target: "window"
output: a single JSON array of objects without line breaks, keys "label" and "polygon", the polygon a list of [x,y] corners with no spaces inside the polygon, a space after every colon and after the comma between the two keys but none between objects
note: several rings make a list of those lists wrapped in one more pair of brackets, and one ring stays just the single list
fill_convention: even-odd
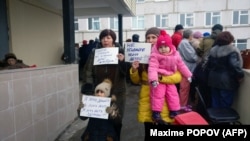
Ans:
[{"label": "window", "polygon": [[100,22],[98,17],[94,17],[96,18],[88,18],[88,29],[91,30],[100,30]]},{"label": "window", "polygon": [[156,22],[155,20],[156,24],[155,22],[156,27],[168,27],[169,25],[168,15],[156,15]]},{"label": "window", "polygon": [[184,14],[180,14],[180,24],[181,24],[185,27],[193,27],[194,26],[193,19],[194,18],[192,13],[188,13]]},{"label": "window", "polygon": [[144,27],[144,16],[138,16],[136,17],[132,17],[132,28],[135,29],[143,29]]},{"label": "window", "polygon": [[245,50],[247,47],[247,39],[238,39],[234,41],[234,45],[241,50]]},{"label": "window", "polygon": [[112,29],[117,30],[118,28],[118,18],[116,17],[111,17],[110,20],[110,29]]},{"label": "window", "polygon": [[205,18],[206,16],[205,22],[206,26],[211,26],[216,24],[220,24],[220,12],[207,12]]},{"label": "window", "polygon": [[137,3],[141,3],[145,1],[144,0],[136,0]]},{"label": "window", "polygon": [[233,14],[233,25],[235,25],[248,24],[249,19],[248,21],[248,19],[249,15],[247,10],[242,10],[244,11],[234,11]]},{"label": "window", "polygon": [[74,27],[75,31],[79,30],[79,26],[78,19],[74,19]]}]

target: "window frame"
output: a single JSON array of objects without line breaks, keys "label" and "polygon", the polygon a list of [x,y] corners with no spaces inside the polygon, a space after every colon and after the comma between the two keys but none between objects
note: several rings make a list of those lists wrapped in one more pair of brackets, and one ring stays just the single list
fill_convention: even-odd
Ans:
[{"label": "window frame", "polygon": [[[233,26],[244,25],[249,25],[249,17],[250,13],[249,15],[249,10],[236,10],[232,11],[232,24]],[[241,19],[243,19],[245,18],[241,16],[246,16],[247,18],[247,23],[241,23]],[[238,15],[237,23],[234,22],[235,18],[234,15],[235,17],[235,12],[238,12],[237,17]],[[243,14],[242,12],[247,12],[247,14]]]},{"label": "window frame", "polygon": [[[114,30],[118,30],[118,25],[119,27],[118,23],[119,25],[118,20],[118,18],[116,17],[110,17],[109,20],[109,25],[110,29]],[[113,22],[114,26],[113,24],[114,27],[111,26],[112,22]]]},{"label": "window frame", "polygon": [[[217,11],[213,11],[215,12],[205,12],[205,17],[204,15],[205,19],[205,27],[210,27],[216,24],[220,24],[221,22],[221,12]],[[207,14],[210,14],[210,22],[207,26]],[[217,21],[213,19],[216,18],[216,17],[220,18],[218,20],[220,21],[216,22],[214,21]],[[216,13],[219,13],[219,15],[216,15]]]},{"label": "window frame", "polygon": [[[155,15],[155,26],[158,27],[164,28],[169,27],[169,18],[168,14],[159,14]],[[157,23],[157,16],[159,16],[159,26]],[[162,20],[166,20],[165,23],[167,25],[163,26],[163,22],[165,22]],[[163,16],[166,16],[164,19]]]},{"label": "window frame", "polygon": [[[194,13],[183,13],[179,14],[180,25],[181,24],[185,27],[194,27],[195,26],[194,23]],[[187,21],[189,18],[191,22],[192,20],[192,25],[189,26],[187,23]],[[182,15],[184,16],[184,20],[183,18],[184,22],[184,24],[182,21]]]},{"label": "window frame", "polygon": [[[132,27],[131,25],[132,30],[139,29],[144,29],[145,27],[145,20],[143,14],[142,16],[138,16],[132,17],[132,21],[131,19],[132,23]],[[142,23],[143,25],[144,26],[139,28],[140,22],[139,24],[140,20],[144,22]],[[134,20],[137,20],[136,21],[135,25],[136,23],[136,27],[134,27]],[[141,19],[139,18],[143,18],[143,20]],[[136,18],[136,19],[135,19],[135,18]]]},{"label": "window frame", "polygon": [[[91,17],[89,18],[88,19],[88,30],[91,31],[97,31],[101,29],[100,24],[100,18],[98,17]],[[98,23],[98,27],[100,28],[97,29],[92,28],[95,27],[95,23]],[[90,27],[90,19],[91,21],[91,30]],[[98,18],[98,22],[97,19],[94,18]]]},{"label": "window frame", "polygon": [[[247,39],[239,39],[235,39],[233,43],[235,47],[236,46],[239,50],[243,50],[247,49]],[[240,40],[244,41],[246,42],[243,42],[239,43]],[[239,47],[243,45],[244,45],[244,47]]]},{"label": "window frame", "polygon": [[74,29],[75,31],[79,31],[79,20],[78,19],[74,19]]}]

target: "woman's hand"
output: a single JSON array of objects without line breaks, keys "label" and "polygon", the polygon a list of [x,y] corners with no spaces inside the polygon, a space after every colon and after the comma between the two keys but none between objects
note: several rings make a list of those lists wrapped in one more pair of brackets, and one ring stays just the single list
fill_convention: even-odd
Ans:
[{"label": "woman's hand", "polygon": [[139,61],[134,61],[132,64],[132,72],[135,72],[139,67]]},{"label": "woman's hand", "polygon": [[119,61],[123,61],[125,58],[125,56],[121,53],[120,52],[117,56],[119,60]]}]

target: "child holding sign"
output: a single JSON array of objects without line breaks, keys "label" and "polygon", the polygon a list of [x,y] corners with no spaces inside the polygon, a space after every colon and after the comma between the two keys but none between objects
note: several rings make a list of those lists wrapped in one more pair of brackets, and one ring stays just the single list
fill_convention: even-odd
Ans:
[{"label": "child holding sign", "polygon": [[[117,98],[113,95],[112,94],[111,102],[111,106],[106,108],[106,112],[109,113],[109,117],[108,119],[94,118],[89,118],[89,121],[85,131],[84,132],[81,138],[82,138],[82,141],[96,141],[107,140],[118,141],[118,137],[114,126],[116,121],[120,121],[118,119],[120,118],[119,111],[115,103],[116,99]],[[104,81],[95,87],[94,96],[103,97],[110,97],[110,93],[112,85],[112,83],[110,79],[104,79]],[[84,117],[84,119],[87,119],[89,117]],[[84,104],[83,102],[83,106],[84,108]]]},{"label": "child holding sign", "polygon": [[173,118],[177,115],[179,110],[180,110],[180,105],[178,92],[175,85],[173,84],[167,84],[159,83],[157,78],[162,77],[157,74],[166,75],[173,75],[178,69],[182,75],[190,80],[191,80],[192,73],[189,70],[182,60],[181,56],[179,54],[176,50],[175,46],[172,43],[171,37],[163,30],[161,30],[160,35],[157,40],[156,46],[157,50],[151,53],[149,61],[148,76],[149,80],[148,80],[152,87],[152,92],[150,96],[151,100],[151,107],[153,112],[152,115],[152,119],[157,122],[162,122],[162,119],[160,114],[164,103],[164,101],[165,97],[170,111],[170,117]]}]

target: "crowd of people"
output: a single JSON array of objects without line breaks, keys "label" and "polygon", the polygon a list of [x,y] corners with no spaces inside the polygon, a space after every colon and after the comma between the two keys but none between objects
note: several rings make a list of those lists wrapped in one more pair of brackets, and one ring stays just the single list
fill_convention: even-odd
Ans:
[{"label": "crowd of people", "polygon": [[[196,97],[195,87],[199,87],[208,107],[231,107],[235,96],[239,87],[240,83],[244,77],[244,73],[242,67],[242,58],[239,49],[233,45],[234,37],[229,31],[223,31],[223,26],[219,24],[214,25],[211,30],[211,33],[207,32],[203,33],[189,29],[184,29],[182,25],[178,24],[175,28],[172,37],[164,30],[154,27],[148,29],[145,34],[145,43],[151,43],[151,52],[148,64],[143,64],[138,61],[131,62],[128,69],[128,62],[125,62],[124,49],[121,45],[116,42],[116,33],[110,29],[102,30],[99,36],[100,42],[88,52],[89,56],[85,57],[82,62],[80,60],[80,66],[83,65],[83,69],[81,72],[83,85],[81,90],[82,94],[95,95],[98,91],[103,92],[105,91],[97,88],[107,78],[114,84],[110,88],[110,93],[105,96],[115,95],[117,108],[119,118],[109,118],[107,123],[112,125],[108,127],[112,133],[102,132],[103,128],[93,128],[99,125],[93,124],[92,128],[96,130],[92,134],[98,136],[100,141],[102,137],[107,139],[111,134],[114,141],[119,141],[124,114],[126,98],[126,77],[129,77],[131,82],[140,86],[137,117],[139,122],[144,123],[145,135],[144,141],[148,140],[149,131],[155,127],[161,127],[165,128],[173,122],[176,115],[180,114],[181,107],[190,106],[196,111],[202,114],[199,108],[200,103]],[[119,52],[117,55],[118,60],[118,64],[93,65],[95,49],[101,48],[118,48]],[[139,42],[139,35],[135,34],[126,42]],[[82,140],[87,141],[86,133],[82,135]],[[86,49],[86,40],[81,48]],[[97,123],[102,122],[95,119]]]}]

